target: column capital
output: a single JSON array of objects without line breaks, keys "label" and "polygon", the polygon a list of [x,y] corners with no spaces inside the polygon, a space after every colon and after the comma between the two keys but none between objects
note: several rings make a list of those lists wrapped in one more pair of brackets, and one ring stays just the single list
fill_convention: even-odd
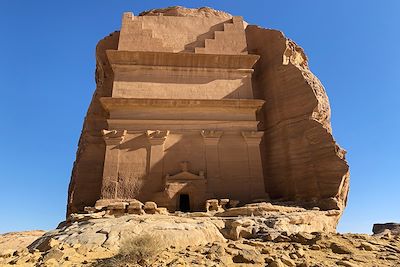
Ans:
[{"label": "column capital", "polygon": [[167,130],[147,130],[146,133],[146,135],[150,144],[153,145],[163,145],[166,139],[169,134],[169,131]]},{"label": "column capital", "polygon": [[219,141],[219,140],[223,133],[223,131],[207,130],[203,130],[202,129],[201,134],[206,145],[216,145]]},{"label": "column capital", "polygon": [[106,129],[102,130],[103,139],[107,145],[116,145],[121,144],[121,143],[126,135],[127,131],[125,130],[104,130]]},{"label": "column capital", "polygon": [[248,145],[259,145],[261,141],[262,136],[263,138],[264,132],[262,131],[242,131],[241,133],[243,137]]}]

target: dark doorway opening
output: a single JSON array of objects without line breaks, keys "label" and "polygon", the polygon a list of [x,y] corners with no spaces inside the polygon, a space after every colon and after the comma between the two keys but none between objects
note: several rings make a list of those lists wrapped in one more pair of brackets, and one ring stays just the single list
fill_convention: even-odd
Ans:
[{"label": "dark doorway opening", "polygon": [[190,202],[189,195],[187,194],[180,194],[179,199],[179,210],[183,212],[189,212],[190,210]]}]

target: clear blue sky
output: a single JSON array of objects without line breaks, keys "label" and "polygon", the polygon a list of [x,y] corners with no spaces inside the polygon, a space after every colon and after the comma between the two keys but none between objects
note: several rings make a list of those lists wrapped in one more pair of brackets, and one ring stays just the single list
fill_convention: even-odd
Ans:
[{"label": "clear blue sky", "polygon": [[281,30],[305,49],[310,61],[311,68],[325,86],[331,103],[334,135],[341,146],[348,150],[347,158],[351,168],[351,188],[348,206],[339,226],[340,232],[361,232],[370,233],[373,222],[400,221],[400,155],[400,66],[400,29],[400,0],[373,1],[357,0],[323,1],[319,0],[299,1],[222,0],[208,1],[107,1],[103,0],[67,1],[37,1],[1,0],[0,5],[0,30],[1,34],[0,51],[0,110],[2,116],[0,134],[0,232],[15,231],[30,229],[52,229],[64,218],[68,184],[84,116],[94,90],[95,48],[97,41],[120,27],[121,16],[124,11],[131,11],[137,14],[146,9],[177,5],[192,7],[208,6],[242,16],[250,23]]}]

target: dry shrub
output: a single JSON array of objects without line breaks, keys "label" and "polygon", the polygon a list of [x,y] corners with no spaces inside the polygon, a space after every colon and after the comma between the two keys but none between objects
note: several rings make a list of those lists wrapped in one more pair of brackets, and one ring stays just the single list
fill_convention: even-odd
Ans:
[{"label": "dry shrub", "polygon": [[138,236],[131,238],[127,238],[122,241],[121,246],[120,252],[119,254],[123,256],[127,259],[129,259],[133,262],[140,262],[144,260],[149,260],[154,258],[160,251],[160,245],[152,235],[148,234],[143,234],[145,235]]},{"label": "dry shrub", "polygon": [[155,237],[149,234],[143,234],[143,235],[131,237],[125,237],[122,241],[121,239],[120,250],[116,258],[120,263],[124,263],[139,264],[145,266],[149,264],[155,257],[161,251],[162,247],[156,239]]},{"label": "dry shrub", "polygon": [[137,236],[131,236],[127,233],[122,239],[120,245],[120,249],[118,254],[111,258],[99,260],[91,266],[101,267],[110,266],[138,266],[136,265],[145,266],[152,266],[152,262],[154,262],[156,256],[161,252],[164,247],[155,237],[149,234],[145,234]]}]

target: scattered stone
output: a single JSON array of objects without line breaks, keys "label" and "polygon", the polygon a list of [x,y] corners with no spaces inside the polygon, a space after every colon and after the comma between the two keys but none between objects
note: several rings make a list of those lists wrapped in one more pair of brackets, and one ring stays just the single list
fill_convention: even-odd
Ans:
[{"label": "scattered stone", "polygon": [[84,210],[85,212],[90,213],[94,213],[98,211],[99,210],[94,207],[85,207]]},{"label": "scattered stone", "polygon": [[386,229],[388,231],[393,235],[400,235],[400,224],[398,223],[385,223],[383,224],[374,224],[373,227],[372,232],[373,230],[374,235],[378,235],[384,233]]},{"label": "scattered stone", "polygon": [[361,249],[368,251],[374,251],[378,249],[373,245],[367,242],[362,242],[359,247]]},{"label": "scattered stone", "polygon": [[158,205],[154,202],[148,201],[149,202],[145,202],[144,209],[145,213],[148,214],[156,214],[157,206]]},{"label": "scattered stone", "polygon": [[145,214],[144,209],[143,211],[144,204],[141,202],[137,200],[132,200],[134,201],[130,201],[128,206],[127,210],[129,214],[134,214],[141,215]]},{"label": "scattered stone", "polygon": [[280,257],[282,258],[280,258],[283,263],[287,266],[292,267],[296,266],[296,264],[293,260],[288,257],[284,255],[282,256]]},{"label": "scattered stone", "polygon": [[126,209],[129,203],[125,202],[114,202],[107,205],[107,208],[108,214],[116,216],[121,216],[125,214],[126,213]]},{"label": "scattered stone", "polygon": [[315,244],[311,245],[310,249],[315,250],[321,250],[321,247],[319,245]]},{"label": "scattered stone", "polygon": [[268,267],[285,267],[284,263],[279,259],[277,259],[273,261],[268,264]]},{"label": "scattered stone", "polygon": [[300,233],[296,233],[290,236],[291,240],[291,241],[300,243],[306,245],[304,244],[310,245],[316,242],[316,236],[312,235],[314,234],[303,232],[298,232]]},{"label": "scattered stone", "polygon": [[215,254],[217,254],[219,256],[223,256],[225,254],[225,250],[221,245],[217,244],[213,244],[209,250],[208,253]]},{"label": "scattered stone", "polygon": [[221,209],[219,205],[219,201],[216,199],[210,199],[206,201],[206,210],[207,212],[212,211],[220,211]]},{"label": "scattered stone", "polygon": [[221,208],[225,210],[226,209],[228,208],[226,207],[230,201],[229,199],[220,199],[219,204]]},{"label": "scattered stone", "polygon": [[346,261],[340,260],[342,261],[338,261],[335,263],[339,266],[352,267],[359,267],[359,265],[354,263],[348,262],[350,261]]},{"label": "scattered stone", "polygon": [[333,252],[339,254],[351,254],[352,252],[349,248],[342,244],[336,243],[332,243],[330,247]]},{"label": "scattered stone", "polygon": [[60,250],[56,248],[54,248],[50,250],[45,254],[44,253],[43,261],[46,262],[51,259],[55,259],[57,262],[61,259],[62,259],[64,255],[63,251]]}]

